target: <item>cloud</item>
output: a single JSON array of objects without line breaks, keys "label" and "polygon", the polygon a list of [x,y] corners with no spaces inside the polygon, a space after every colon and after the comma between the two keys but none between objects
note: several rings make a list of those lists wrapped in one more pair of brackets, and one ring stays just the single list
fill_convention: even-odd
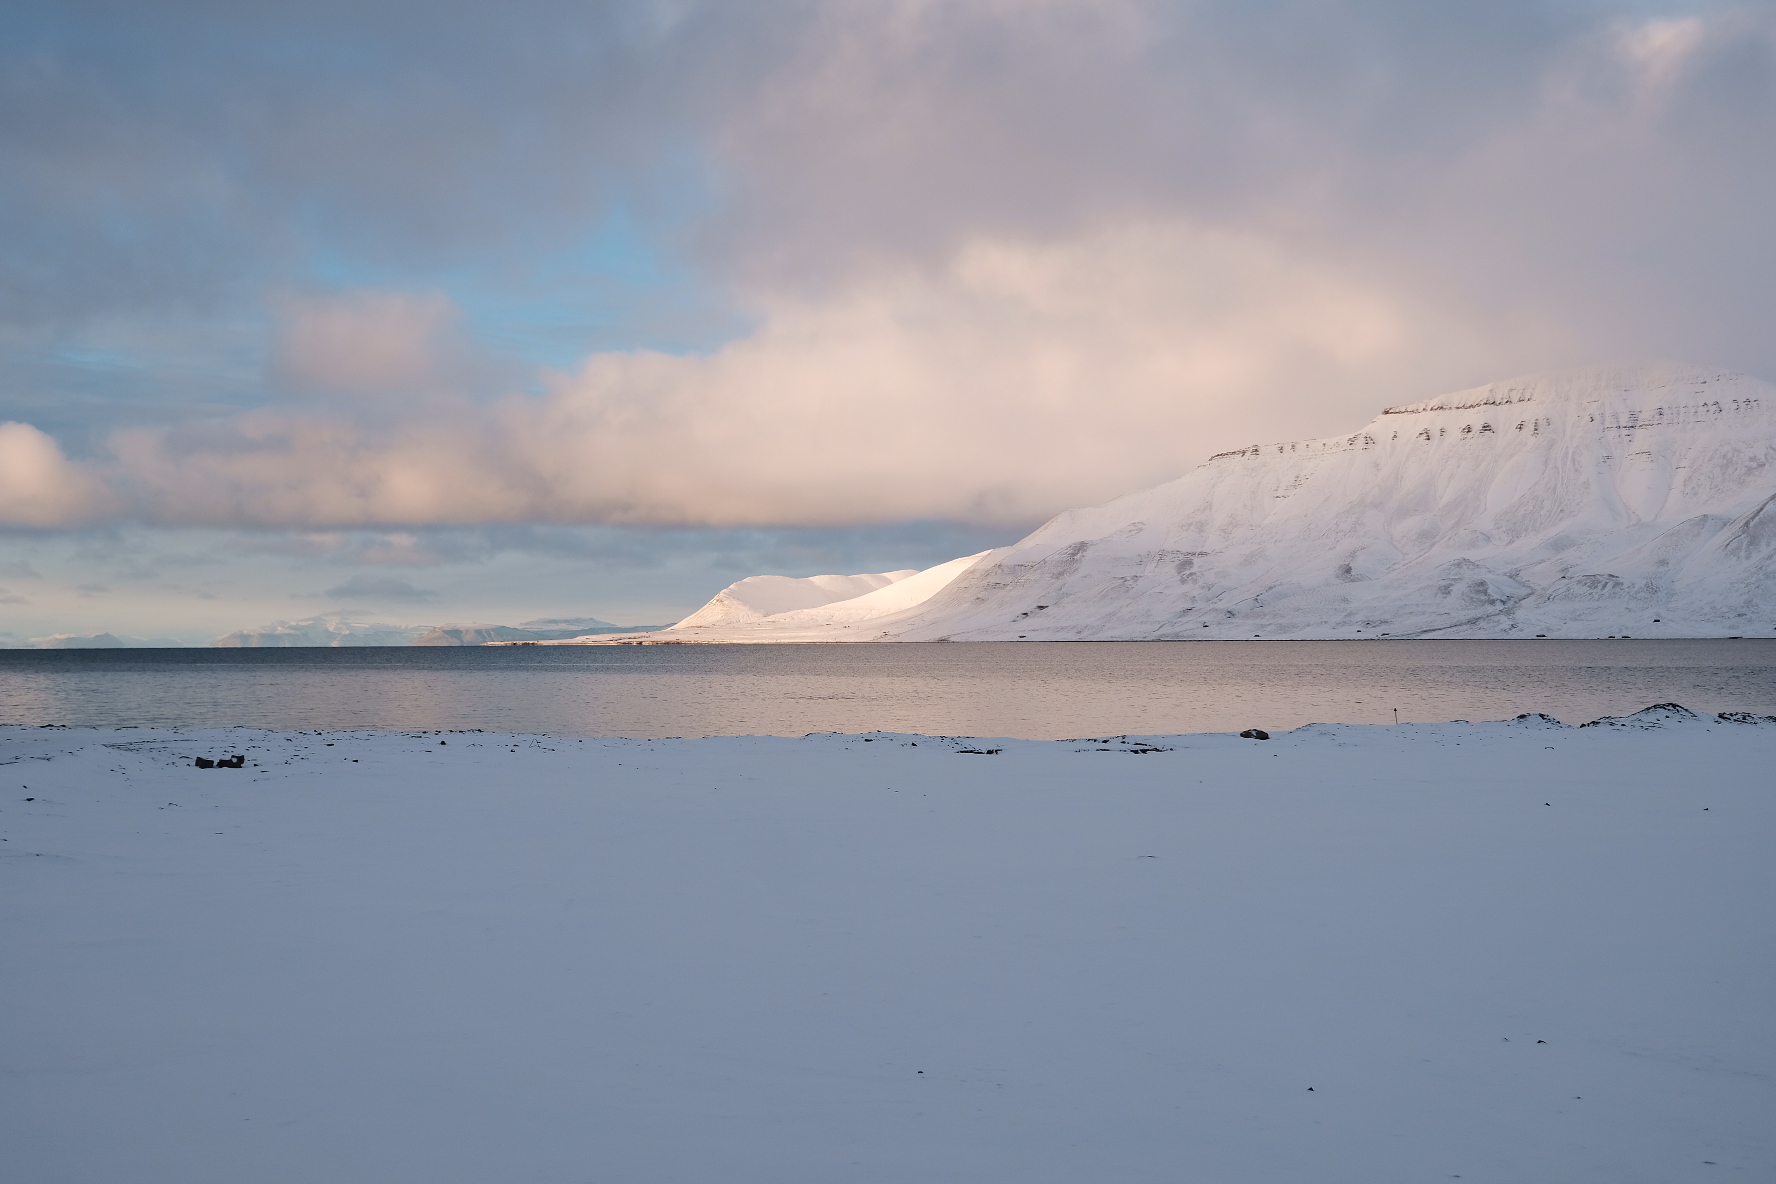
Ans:
[{"label": "cloud", "polygon": [[0,111],[14,131],[0,147],[0,204],[16,231],[0,256],[0,322],[66,324],[172,306],[218,312],[277,283],[347,268],[471,263],[486,249],[564,250],[609,204],[625,173],[644,173],[685,104],[701,91],[693,76],[663,77],[645,69],[666,48],[642,28],[651,4],[601,0],[524,0],[498,14],[474,4],[388,0],[347,6],[325,0],[296,9],[268,0],[243,0],[223,12],[203,0],[171,0],[155,10],[22,0],[10,7],[5,50],[0,52]]},{"label": "cloud", "polygon": [[399,532],[355,531],[254,532],[237,535],[228,544],[231,550],[266,556],[288,556],[349,566],[433,567],[444,563],[480,560],[489,553],[485,540],[467,536],[457,531]]},{"label": "cloud", "polygon": [[0,422],[0,523],[30,526],[54,526],[76,524],[95,518],[111,507],[111,501],[101,481],[67,459],[51,437],[29,424]]},{"label": "cloud", "polygon": [[[299,526],[550,521],[667,525],[835,524],[937,517],[1012,524],[1178,474],[1215,449],[1302,430],[1283,413],[1288,403],[1310,403],[1327,431],[1434,376],[1465,376],[1475,368],[1474,330],[1401,300],[1359,273],[1277,241],[1171,221],[1108,227],[1062,243],[974,239],[937,268],[888,263],[818,300],[763,296],[760,330],[711,354],[601,353],[576,373],[555,375],[542,396],[519,395],[480,405],[444,396],[380,427],[336,416],[266,411],[237,418],[228,433],[144,429],[118,436],[114,482],[140,491],[145,512],[165,522]],[[422,550],[389,544],[363,556],[381,562],[422,561]]]},{"label": "cloud", "polygon": [[285,295],[277,302],[283,319],[274,365],[281,380],[297,388],[336,394],[392,394],[433,388],[443,380],[445,357],[459,313],[451,301],[441,293],[357,291],[324,296]]},{"label": "cloud", "polygon": [[403,532],[383,535],[361,541],[349,554],[349,561],[367,565],[418,567],[435,566],[458,556],[449,553],[411,533]]},{"label": "cloud", "polygon": [[1641,72],[1643,85],[1656,93],[1670,86],[1684,69],[1708,35],[1708,23],[1699,17],[1689,16],[1624,23],[1618,30],[1620,52],[1630,64]]},{"label": "cloud", "polygon": [[[1584,89],[1618,116],[1609,149],[1647,162],[1713,126],[1704,155],[1726,164],[1763,141],[1743,138],[1770,118],[1770,6],[1701,2],[1649,20],[1644,4],[1523,0],[1429,8],[1409,0],[1255,5],[1238,0],[901,0],[663,4],[655,0],[515,0],[496,12],[464,2],[284,5],[245,0],[223,11],[195,0],[106,9],[22,0],[40,19],[20,22],[0,59],[0,107],[17,133],[0,146],[0,200],[14,229],[0,258],[0,322],[60,323],[174,308],[218,310],[321,277],[392,276],[473,278],[491,287],[525,287],[622,210],[664,245],[686,247],[715,280],[798,288],[839,280],[877,256],[941,261],[972,237],[1066,238],[1107,221],[1171,216],[1262,233],[1289,226],[1329,240],[1376,237],[1406,208],[1436,237],[1461,238],[1469,215],[1440,190],[1473,154],[1535,127],[1552,91]],[[1601,190],[1562,191],[1521,172],[1500,176],[1510,200],[1490,205],[1484,222],[1501,230],[1570,222]],[[1669,91],[1678,122],[1659,127],[1635,94],[1650,78]],[[1444,264],[1449,281],[1511,243],[1507,232]],[[1699,235],[1717,246],[1765,236],[1744,216]],[[1595,127],[1564,121],[1564,146],[1595,151]],[[1651,212],[1636,191],[1609,190],[1609,203]],[[1655,216],[1640,231],[1658,237],[1679,228]],[[1508,253],[1535,270],[1533,240]],[[1618,275],[1632,260],[1591,260]]]},{"label": "cloud", "polygon": [[338,600],[358,602],[375,601],[400,601],[409,602],[435,599],[437,594],[433,591],[416,588],[406,581],[389,578],[374,578],[363,576],[355,576],[342,584],[327,590],[323,593],[325,597]]},{"label": "cloud", "polygon": [[[1384,0],[1257,6],[1226,0],[881,0],[869,3],[521,3],[511,12],[387,1],[363,7],[165,4],[116,28],[72,14],[59,35],[0,57],[9,125],[30,129],[0,149],[0,206],[15,214],[0,262],[0,326],[93,324],[169,306],[197,318],[263,302],[269,336],[252,410],[213,406],[151,426],[123,424],[73,462],[34,427],[0,427],[0,444],[38,457],[36,471],[0,469],[0,520],[42,526],[102,519],[326,531],[448,524],[817,525],[941,518],[1008,525],[1165,478],[1228,445],[1344,430],[1386,403],[1554,364],[1683,355],[1776,376],[1768,277],[1775,260],[1776,17],[1766,6],[1698,5],[1653,18],[1640,6],[1522,1],[1436,8]],[[555,370],[493,366],[489,305],[561,293],[555,267],[627,209],[658,252],[688,261],[752,328],[699,353],[606,348]],[[424,565],[427,546],[358,543],[359,562]],[[300,31],[324,33],[330,54],[282,53]]]}]

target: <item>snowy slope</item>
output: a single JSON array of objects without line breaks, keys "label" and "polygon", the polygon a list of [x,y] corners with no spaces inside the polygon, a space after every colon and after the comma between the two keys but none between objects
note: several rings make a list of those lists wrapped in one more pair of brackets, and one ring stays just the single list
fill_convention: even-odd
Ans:
[{"label": "snowy slope", "polygon": [[980,552],[920,571],[867,594],[813,608],[779,614],[771,618],[772,622],[787,627],[807,625],[855,625],[879,620],[923,604],[990,552]]},{"label": "snowy slope", "polygon": [[1174,482],[1089,509],[1070,511],[974,567],[910,619],[885,626],[895,640],[1028,639],[1699,636],[1776,634],[1776,388],[1742,374],[1664,363],[1640,368],[1587,368],[1504,382],[1388,409],[1358,431],[1331,439],[1255,446],[1221,455]]},{"label": "snowy slope", "polygon": [[[746,619],[730,614],[722,597],[754,581],[778,581],[795,585],[810,582],[770,576],[755,577],[732,586],[691,617],[650,637],[648,641],[791,642],[878,640],[884,635],[883,622],[901,621],[991,552],[980,552],[915,572],[891,572],[894,582],[848,598]],[[814,580],[876,580],[877,576],[823,577]]]},{"label": "snowy slope", "polygon": [[750,623],[775,615],[851,599],[883,588],[917,574],[915,569],[886,573],[847,575],[820,575],[802,578],[768,575],[748,577],[725,588],[699,610],[676,624],[673,628],[683,628]]}]

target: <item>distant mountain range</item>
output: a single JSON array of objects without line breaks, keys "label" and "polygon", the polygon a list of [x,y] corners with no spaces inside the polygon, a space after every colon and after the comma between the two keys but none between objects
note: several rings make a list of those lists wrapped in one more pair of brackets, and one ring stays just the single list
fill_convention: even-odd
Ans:
[{"label": "distant mountain range", "polygon": [[1535,375],[1387,408],[1359,430],[1327,439],[1258,444],[1224,453],[1168,484],[1058,516],[1016,544],[918,572],[796,580],[773,576],[739,581],[683,622],[645,637],[597,639],[654,642],[1460,638],[1776,636],[1776,386],[1725,370],[1669,363],[1635,367],[1596,367]]},{"label": "distant mountain range", "polygon": [[173,638],[144,638],[103,632],[89,635],[59,634],[22,640],[7,640],[0,643],[0,648],[17,649],[99,649],[178,648],[188,644]]},{"label": "distant mountain range", "polygon": [[439,625],[397,625],[352,621],[331,617],[319,617],[240,630],[214,639],[210,646],[224,648],[397,646],[450,646],[477,645],[495,641],[511,642],[552,640],[610,633],[646,633],[658,626],[622,626],[590,617],[536,619],[513,626],[479,623],[455,623]]},{"label": "distant mountain range", "polygon": [[531,641],[554,640],[589,635],[649,631],[660,626],[621,626],[590,617],[533,619],[514,627],[480,623],[449,624],[432,627],[413,641],[413,645],[430,646],[479,645],[495,641]]}]

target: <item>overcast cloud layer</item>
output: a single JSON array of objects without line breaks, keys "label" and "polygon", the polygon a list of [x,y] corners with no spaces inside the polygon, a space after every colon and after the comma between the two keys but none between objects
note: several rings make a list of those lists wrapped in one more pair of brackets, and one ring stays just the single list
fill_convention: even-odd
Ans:
[{"label": "overcast cloud layer", "polygon": [[39,530],[109,525],[310,530],[541,523],[666,528],[848,525],[946,519],[1011,528],[1177,474],[1222,447],[1344,431],[1387,403],[1552,366],[1675,356],[1776,377],[1776,6],[1732,4],[1161,3],[1156,0],[938,0],[449,4],[24,3],[0,17],[0,522]]}]

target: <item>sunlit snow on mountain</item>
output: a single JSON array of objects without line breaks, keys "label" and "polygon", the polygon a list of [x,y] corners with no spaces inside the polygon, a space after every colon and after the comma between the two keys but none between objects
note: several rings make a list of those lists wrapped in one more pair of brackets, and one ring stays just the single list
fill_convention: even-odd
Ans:
[{"label": "sunlit snow on mountain", "polygon": [[706,610],[649,640],[746,641],[887,640],[1076,640],[1435,637],[1466,638],[1776,635],[1776,387],[1744,375],[1668,362],[1640,367],[1597,367],[1529,376],[1390,408],[1355,432],[1327,439],[1263,443],[1219,455],[1175,481],[1092,508],[1067,511],[1009,547],[887,583],[923,585],[918,601],[903,593],[871,611],[864,596],[747,621],[717,620]]}]

